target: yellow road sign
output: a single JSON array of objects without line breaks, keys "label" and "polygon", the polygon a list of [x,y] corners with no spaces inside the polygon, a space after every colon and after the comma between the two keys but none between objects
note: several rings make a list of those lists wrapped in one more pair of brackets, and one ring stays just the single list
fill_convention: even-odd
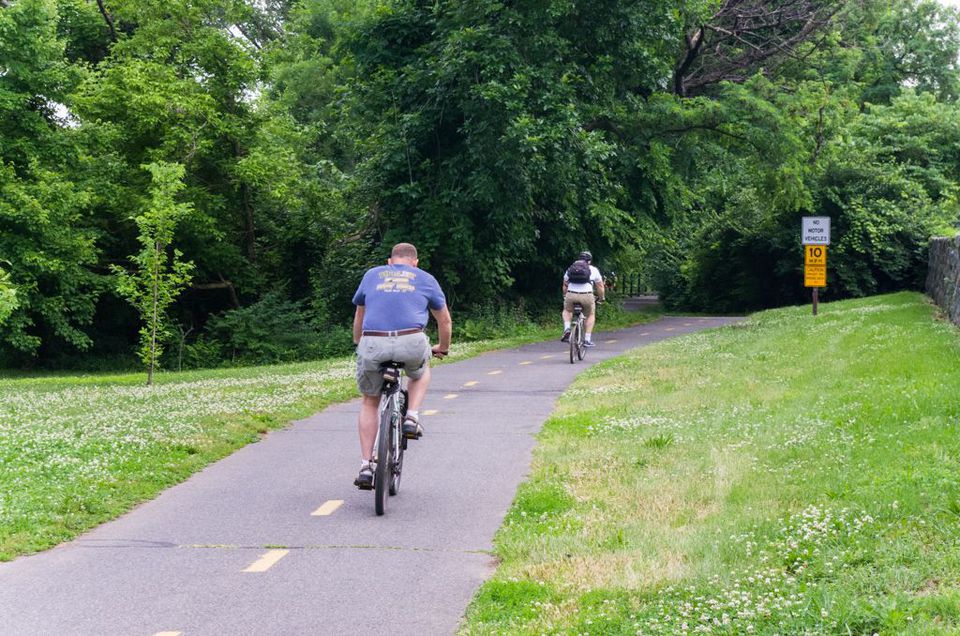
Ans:
[{"label": "yellow road sign", "polygon": [[805,254],[804,283],[805,287],[826,287],[826,271],[827,249],[826,245],[805,245]]},{"label": "yellow road sign", "polygon": [[817,245],[805,245],[805,265],[819,265],[826,266],[827,246]]},{"label": "yellow road sign", "polygon": [[804,279],[804,283],[805,287],[826,287],[826,266],[808,266],[805,268]]}]

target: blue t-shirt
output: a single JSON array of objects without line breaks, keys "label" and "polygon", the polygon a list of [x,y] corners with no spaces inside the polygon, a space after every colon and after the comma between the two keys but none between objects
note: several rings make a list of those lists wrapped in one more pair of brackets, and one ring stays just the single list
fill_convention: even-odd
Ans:
[{"label": "blue t-shirt", "polygon": [[409,265],[400,264],[375,267],[366,272],[353,298],[353,304],[365,307],[362,330],[392,331],[426,326],[429,317],[428,309],[439,310],[446,306],[445,296],[435,278],[427,272]]}]

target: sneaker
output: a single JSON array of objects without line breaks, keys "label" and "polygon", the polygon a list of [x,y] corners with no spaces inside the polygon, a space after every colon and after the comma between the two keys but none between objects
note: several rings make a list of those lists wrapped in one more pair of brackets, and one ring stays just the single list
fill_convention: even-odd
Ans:
[{"label": "sneaker", "polygon": [[561,342],[565,342],[563,343],[569,342],[570,335],[571,331],[568,329],[566,329],[563,334],[561,338]]},{"label": "sneaker", "polygon": [[584,340],[583,346],[587,348],[591,348],[597,346],[591,341]]},{"label": "sneaker", "polygon": [[360,489],[365,490],[373,490],[373,480],[374,476],[372,464],[366,463],[361,468],[358,477],[354,480],[354,485]]},{"label": "sneaker", "polygon": [[402,427],[402,431],[405,438],[416,440],[423,436],[423,429],[418,420],[408,415],[404,420]]}]

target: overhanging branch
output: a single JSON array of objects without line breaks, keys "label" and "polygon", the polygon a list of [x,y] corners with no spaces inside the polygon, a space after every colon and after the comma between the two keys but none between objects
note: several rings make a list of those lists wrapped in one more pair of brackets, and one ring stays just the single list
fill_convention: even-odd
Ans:
[{"label": "overhanging branch", "polygon": [[111,38],[113,42],[117,42],[117,35],[113,18],[107,10],[104,4],[103,0],[97,0],[97,4],[100,12],[108,26],[111,34]]},{"label": "overhanging branch", "polygon": [[[674,93],[685,96],[722,81],[741,81],[757,72],[774,68],[794,56],[798,47],[826,29],[843,4],[845,0],[722,0],[720,9],[705,23],[690,26],[685,37],[685,45],[674,71]],[[817,46],[824,41],[821,37],[813,46]]]}]

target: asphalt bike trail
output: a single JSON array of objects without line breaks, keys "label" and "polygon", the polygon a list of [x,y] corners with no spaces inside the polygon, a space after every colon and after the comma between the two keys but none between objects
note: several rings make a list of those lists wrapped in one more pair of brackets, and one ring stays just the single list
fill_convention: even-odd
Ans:
[{"label": "asphalt bike trail", "polygon": [[554,340],[491,353],[435,368],[429,393],[421,412],[426,435],[408,446],[399,496],[389,498],[385,517],[375,516],[373,492],[357,490],[352,484],[360,463],[356,425],[359,401],[335,405],[245,447],[120,518],[46,552],[0,564],[0,635],[88,635],[341,634],[374,633],[425,635],[454,633],[477,587],[493,573],[492,539],[529,467],[536,434],[553,409],[556,400],[578,373],[595,363],[645,344],[735,322],[736,318],[670,317],[615,332],[597,333],[584,361],[570,365],[567,345]]}]

